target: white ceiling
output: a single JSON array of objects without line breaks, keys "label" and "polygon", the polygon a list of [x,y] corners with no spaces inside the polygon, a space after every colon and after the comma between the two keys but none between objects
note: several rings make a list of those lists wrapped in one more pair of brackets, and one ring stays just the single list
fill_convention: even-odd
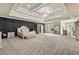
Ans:
[{"label": "white ceiling", "polygon": [[1,16],[4,15],[2,16],[9,15],[10,12],[14,4],[7,3],[9,4],[5,3],[0,3],[0,14]]},{"label": "white ceiling", "polygon": [[62,19],[65,19],[71,17],[78,17],[79,13],[79,4],[75,3],[77,4],[71,3],[64,3],[66,4],[62,3],[16,3],[14,4],[10,3],[12,4],[5,3],[7,4],[3,3],[5,4],[0,4],[0,15],[11,17],[13,17],[26,20],[27,22],[27,20],[30,21],[41,22],[39,23],[44,22],[52,20],[51,21],[58,19],[56,20],[60,19],[58,20]]}]

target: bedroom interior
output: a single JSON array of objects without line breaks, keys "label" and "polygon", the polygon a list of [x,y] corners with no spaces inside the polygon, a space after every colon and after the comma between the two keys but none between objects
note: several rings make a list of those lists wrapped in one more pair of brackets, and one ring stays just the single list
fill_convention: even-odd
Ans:
[{"label": "bedroom interior", "polygon": [[1,4],[0,5],[0,55],[79,55],[79,3],[3,3]]}]

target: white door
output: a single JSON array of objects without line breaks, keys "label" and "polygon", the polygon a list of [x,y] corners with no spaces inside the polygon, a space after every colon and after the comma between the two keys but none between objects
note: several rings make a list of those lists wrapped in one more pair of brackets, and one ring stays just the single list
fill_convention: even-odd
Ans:
[{"label": "white door", "polygon": [[41,25],[41,33],[43,33],[43,25]]},{"label": "white door", "polygon": [[43,25],[41,24],[37,24],[37,33],[43,33]]}]

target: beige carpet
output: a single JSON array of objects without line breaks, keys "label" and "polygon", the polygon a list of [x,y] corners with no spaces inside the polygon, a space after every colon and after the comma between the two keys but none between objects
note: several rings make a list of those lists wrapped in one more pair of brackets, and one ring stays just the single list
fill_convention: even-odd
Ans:
[{"label": "beige carpet", "polygon": [[0,54],[3,55],[70,55],[74,54],[72,55],[79,54],[79,41],[76,41],[74,38],[66,36],[53,34],[43,33],[45,34],[40,34],[36,36],[38,37],[31,39],[26,39],[24,40],[20,38],[16,37],[15,38],[3,39],[3,47],[4,48],[0,49]]}]

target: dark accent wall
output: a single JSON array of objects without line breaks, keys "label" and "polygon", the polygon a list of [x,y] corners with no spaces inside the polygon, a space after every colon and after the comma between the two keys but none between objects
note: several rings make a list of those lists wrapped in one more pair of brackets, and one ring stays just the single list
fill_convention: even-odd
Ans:
[{"label": "dark accent wall", "polygon": [[34,30],[37,31],[37,24],[32,22],[24,21],[19,20],[15,19],[8,18],[0,17],[0,31],[5,33],[6,32],[16,32],[17,31],[17,27],[19,27],[23,25],[28,27],[30,30],[30,31]]}]

